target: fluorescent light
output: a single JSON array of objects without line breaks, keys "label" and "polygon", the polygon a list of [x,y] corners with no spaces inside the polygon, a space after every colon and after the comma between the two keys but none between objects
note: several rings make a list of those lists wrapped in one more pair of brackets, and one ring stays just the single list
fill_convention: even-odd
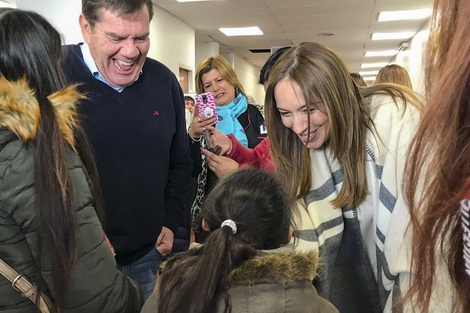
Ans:
[{"label": "fluorescent light", "polygon": [[227,36],[248,36],[259,35],[263,35],[263,32],[258,28],[260,27],[254,26],[256,27],[252,27],[232,28],[219,28],[219,30]]},{"label": "fluorescent light", "polygon": [[16,8],[16,5],[3,1],[0,0],[0,8]]},{"label": "fluorescent light", "polygon": [[366,57],[370,57],[387,56],[393,56],[397,54],[398,54],[399,51],[397,50],[386,50],[384,51],[367,51],[365,54]]},{"label": "fluorescent light", "polygon": [[378,21],[387,21],[404,20],[423,19],[429,17],[432,13],[432,9],[430,8],[426,8],[424,9],[407,10],[399,11],[384,11],[379,13]]},{"label": "fluorescent light", "polygon": [[380,68],[385,66],[389,64],[388,62],[382,62],[378,63],[365,63],[361,65],[361,68],[375,68],[379,67]]},{"label": "fluorescent light", "polygon": [[415,34],[415,32],[398,32],[394,33],[373,33],[372,36],[372,40],[378,40],[397,39],[408,39],[414,36]]},{"label": "fluorescent light", "polygon": [[364,76],[377,75],[379,71],[378,70],[376,71],[363,71],[358,73],[363,76],[364,78]]}]

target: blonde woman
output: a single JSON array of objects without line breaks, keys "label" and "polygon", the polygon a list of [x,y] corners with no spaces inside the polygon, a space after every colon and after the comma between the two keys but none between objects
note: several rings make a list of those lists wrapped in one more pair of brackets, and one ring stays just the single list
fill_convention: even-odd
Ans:
[{"label": "blonde woman", "polygon": [[401,66],[396,64],[391,64],[382,68],[379,72],[375,80],[375,84],[382,83],[392,83],[407,87],[408,88],[413,89],[410,77],[407,70]]},{"label": "blonde woman", "polygon": [[[264,119],[260,111],[252,104],[248,103],[247,96],[233,68],[227,60],[219,55],[205,59],[198,67],[195,78],[196,82],[196,90],[198,94],[208,92],[213,92],[219,118],[219,122],[215,126],[218,130],[227,135],[231,134],[236,138],[245,146],[249,148],[254,148],[267,136],[262,130],[264,127]],[[205,147],[200,145],[204,140],[203,133],[205,129],[210,127],[214,122],[214,118],[208,118],[195,114],[188,131],[191,139],[191,153],[195,166],[202,164],[202,171],[198,178],[196,195],[191,210],[191,214],[193,217],[193,227],[197,227],[195,221],[198,213],[206,195],[209,193],[217,181],[217,176],[207,165],[202,156],[200,148]]]}]

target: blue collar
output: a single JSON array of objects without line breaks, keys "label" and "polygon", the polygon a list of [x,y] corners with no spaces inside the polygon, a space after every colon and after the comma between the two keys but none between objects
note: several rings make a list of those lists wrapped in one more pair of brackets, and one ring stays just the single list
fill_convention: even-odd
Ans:
[{"label": "blue collar", "polygon": [[[81,43],[80,46],[83,57],[84,62],[87,66],[92,74],[95,78],[96,79],[106,84],[110,87],[119,92],[120,93],[126,88],[124,87],[116,87],[109,84],[106,80],[101,74],[98,69],[91,54],[89,45],[86,43]],[[137,81],[139,77],[143,74],[143,71],[141,70],[135,81]]]}]

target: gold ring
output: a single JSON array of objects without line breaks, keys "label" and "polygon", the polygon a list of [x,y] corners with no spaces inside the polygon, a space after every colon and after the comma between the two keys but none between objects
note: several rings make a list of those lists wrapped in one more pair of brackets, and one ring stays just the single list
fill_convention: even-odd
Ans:
[{"label": "gold ring", "polygon": [[198,116],[198,121],[200,124],[201,121],[199,117]]}]

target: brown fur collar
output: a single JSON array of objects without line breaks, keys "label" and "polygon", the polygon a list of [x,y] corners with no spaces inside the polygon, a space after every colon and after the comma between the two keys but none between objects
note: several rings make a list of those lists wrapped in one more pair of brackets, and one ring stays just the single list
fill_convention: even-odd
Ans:
[{"label": "brown fur collar", "polygon": [[[38,102],[34,95],[34,91],[29,88],[25,78],[15,82],[11,82],[0,76],[0,127],[5,127],[9,129],[25,142],[32,141],[35,139],[38,130],[40,118],[40,110]],[[68,87],[53,94],[48,97],[56,111],[61,132],[64,139],[74,148],[74,140],[73,129],[77,127],[77,117],[76,106],[79,100],[86,98],[76,90],[76,85]]]},{"label": "brown fur collar", "polygon": [[232,284],[252,284],[256,282],[279,282],[286,283],[305,279],[312,280],[317,276],[317,271],[319,260],[317,253],[313,251],[306,253],[291,251],[286,252],[282,251],[279,253],[269,253],[244,262],[241,266],[233,270],[229,275],[229,279]]}]

